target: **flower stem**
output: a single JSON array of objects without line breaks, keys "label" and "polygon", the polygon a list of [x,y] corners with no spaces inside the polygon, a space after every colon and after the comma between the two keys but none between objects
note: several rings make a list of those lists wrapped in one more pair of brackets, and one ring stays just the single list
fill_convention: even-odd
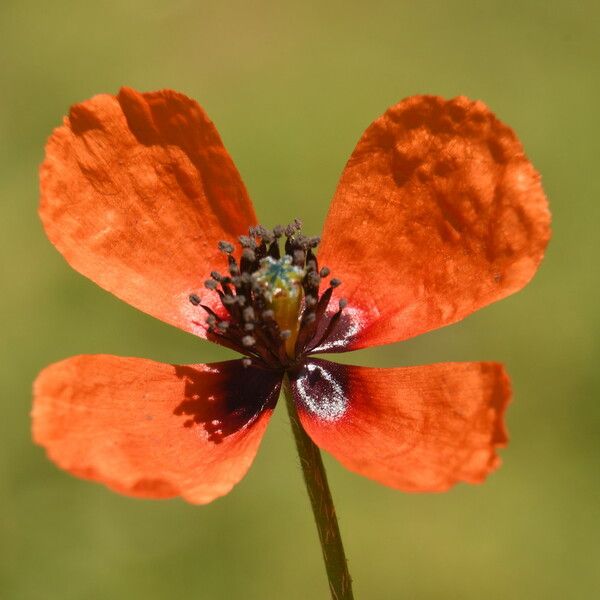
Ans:
[{"label": "flower stem", "polygon": [[283,389],[298,453],[319,536],[328,577],[332,600],[353,600],[351,581],[340,533],[335,510],[319,448],[314,444],[301,425],[292,395],[288,378],[286,374],[283,384]]}]

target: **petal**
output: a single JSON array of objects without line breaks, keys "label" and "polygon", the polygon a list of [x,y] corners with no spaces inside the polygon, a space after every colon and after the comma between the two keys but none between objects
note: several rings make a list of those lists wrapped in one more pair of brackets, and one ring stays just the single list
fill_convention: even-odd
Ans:
[{"label": "petal", "polygon": [[460,481],[479,483],[501,463],[494,448],[505,446],[508,441],[502,417],[510,398],[510,383],[502,365],[495,363],[446,363],[415,367],[384,369],[349,366],[316,359],[307,362],[291,383],[301,422],[316,444],[330,453],[349,469],[386,485],[406,491],[443,491]]},{"label": "petal", "polygon": [[351,327],[357,332],[345,345],[345,350],[399,341],[457,321],[474,311],[519,290],[531,279],[541,260],[550,235],[550,217],[539,175],[524,154],[521,144],[511,129],[499,121],[484,104],[461,97],[446,101],[439,97],[419,96],[406,99],[390,109],[365,131],[343,172],[325,224],[318,261],[344,282],[339,290],[354,310]]},{"label": "petal", "polygon": [[227,493],[245,475],[253,460],[279,393],[280,379],[278,375],[252,367],[244,368],[239,360],[203,365],[174,366],[143,359],[84,354],[53,364],[41,372],[34,385],[33,435],[36,442],[45,447],[50,458],[62,468],[77,476],[101,482],[114,490],[129,495],[150,498],[181,496],[193,503],[203,504]]},{"label": "petal", "polygon": [[[74,268],[123,300],[143,311],[178,327],[205,337],[203,311],[190,305],[188,295],[199,290],[212,269],[227,263],[216,247],[219,240],[234,238],[256,222],[253,208],[242,181],[213,124],[197,103],[181,94],[168,90],[142,94],[124,87],[118,96],[100,95],[72,107],[62,126],[55,130],[46,147],[46,157],[41,169],[41,192],[40,215],[48,237]],[[216,295],[210,294],[209,304],[214,305]]]}]

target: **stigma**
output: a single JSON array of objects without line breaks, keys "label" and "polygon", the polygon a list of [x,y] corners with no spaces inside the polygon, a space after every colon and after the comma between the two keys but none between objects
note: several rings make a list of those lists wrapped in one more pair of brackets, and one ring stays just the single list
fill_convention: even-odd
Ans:
[{"label": "stigma", "polygon": [[219,242],[218,247],[227,260],[227,273],[213,270],[204,285],[208,290],[219,295],[221,310],[208,307],[197,292],[189,294],[189,301],[195,307],[204,311],[208,337],[245,355],[244,365],[256,364],[263,367],[283,370],[297,366],[307,354],[320,346],[334,334],[343,310],[348,302],[344,299],[339,300],[337,310],[328,310],[333,291],[342,282],[332,277],[321,294],[322,285],[331,273],[327,267],[319,267],[315,251],[320,241],[319,237],[307,237],[301,233],[301,221],[296,219],[286,227],[277,226],[270,231],[261,225],[250,227],[248,234],[238,237],[240,250],[236,257],[234,245],[227,241]]}]

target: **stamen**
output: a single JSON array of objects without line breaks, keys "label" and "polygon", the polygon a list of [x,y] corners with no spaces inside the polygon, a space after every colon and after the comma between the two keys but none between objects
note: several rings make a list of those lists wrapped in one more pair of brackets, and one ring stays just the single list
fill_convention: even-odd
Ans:
[{"label": "stamen", "polygon": [[256,247],[256,243],[254,239],[252,237],[241,235],[238,239],[243,248],[255,249]]},{"label": "stamen", "polygon": [[223,252],[230,254],[234,251],[234,246],[230,243],[226,241],[219,241],[218,245],[218,249]]},{"label": "stamen", "polygon": [[255,251],[249,248],[245,248],[242,253],[242,258],[246,260],[246,261],[253,262],[256,260],[256,256]]},{"label": "stamen", "polygon": [[244,346],[248,347],[252,346],[256,344],[256,340],[253,336],[249,335],[245,335],[247,336],[242,337],[241,341]]},{"label": "stamen", "polygon": [[192,305],[196,306],[200,305],[201,301],[201,298],[196,294],[190,294],[188,298],[190,302]]}]

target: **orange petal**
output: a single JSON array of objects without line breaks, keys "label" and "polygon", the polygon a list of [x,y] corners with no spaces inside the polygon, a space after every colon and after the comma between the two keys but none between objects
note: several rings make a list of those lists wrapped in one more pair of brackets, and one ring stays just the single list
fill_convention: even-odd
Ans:
[{"label": "orange petal", "polygon": [[[187,296],[200,290],[211,269],[227,263],[216,247],[219,240],[234,238],[256,222],[254,211],[242,181],[213,124],[197,103],[181,94],[168,90],[142,94],[124,87],[117,96],[100,95],[72,107],[62,126],[55,130],[46,147],[46,157],[41,169],[41,194],[40,215],[49,238],[74,268],[123,300],[143,311],[178,327],[205,337],[204,312],[190,305]],[[214,305],[216,294],[210,294],[209,304]]]},{"label": "orange petal", "polygon": [[521,144],[511,129],[499,121],[484,104],[461,97],[446,101],[439,97],[415,96],[392,107],[365,131],[343,172],[325,224],[318,261],[344,282],[338,292],[349,299],[356,333],[345,350],[399,341],[457,321],[474,311],[519,290],[531,279],[541,260],[550,235],[550,217],[539,175],[524,154]]},{"label": "orange petal", "polygon": [[181,496],[193,503],[204,504],[227,493],[245,475],[253,460],[279,393],[280,377],[253,367],[244,368],[239,360],[203,365],[176,366],[140,359],[101,355],[83,355],[53,364],[40,373],[34,385],[33,434],[35,441],[45,447],[50,458],[62,468],[80,477],[101,482],[114,490],[129,495],[150,498]]},{"label": "orange petal", "polygon": [[349,469],[386,485],[406,491],[443,491],[460,481],[479,483],[501,463],[494,449],[507,445],[507,437],[502,417],[510,398],[510,384],[503,367],[495,363],[446,363],[414,367],[387,369],[368,368],[342,365],[311,358],[291,382],[302,425],[315,443],[330,453]]}]

